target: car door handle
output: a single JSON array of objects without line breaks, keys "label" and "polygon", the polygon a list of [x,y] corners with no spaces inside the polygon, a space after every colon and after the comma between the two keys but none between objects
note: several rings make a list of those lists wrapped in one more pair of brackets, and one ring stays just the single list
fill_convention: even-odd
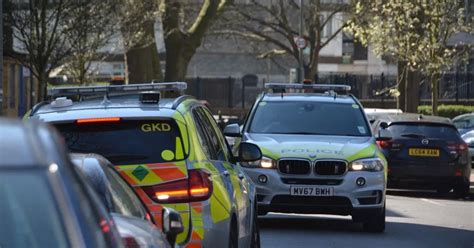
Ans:
[{"label": "car door handle", "polygon": [[230,174],[226,169],[223,173],[226,177],[230,176]]}]

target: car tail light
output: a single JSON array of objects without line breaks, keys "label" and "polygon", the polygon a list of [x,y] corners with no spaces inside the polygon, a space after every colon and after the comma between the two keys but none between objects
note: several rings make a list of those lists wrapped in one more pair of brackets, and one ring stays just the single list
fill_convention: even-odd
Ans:
[{"label": "car tail light", "polygon": [[202,201],[209,199],[212,194],[213,188],[211,176],[207,171],[199,169],[188,170],[188,178],[158,185],[141,187],[150,198],[159,203],[180,203]]},{"label": "car tail light", "polygon": [[449,150],[454,151],[458,153],[460,153],[466,151],[468,149],[468,145],[467,144],[463,142],[464,143],[452,144],[448,144],[447,147]]},{"label": "car tail light", "polygon": [[79,124],[93,123],[108,122],[117,122],[121,120],[121,118],[117,117],[109,117],[105,118],[94,118],[80,119],[76,120],[76,123]]},{"label": "car tail light", "polygon": [[392,145],[392,141],[377,141],[377,145],[378,144],[380,148],[385,149],[391,148]]},{"label": "car tail light", "polygon": [[125,236],[127,237],[122,237],[123,242],[126,248],[138,248],[142,247],[140,245],[134,237],[130,236]]},{"label": "car tail light", "polygon": [[110,232],[110,227],[109,223],[105,220],[101,220],[100,223],[101,229],[103,233],[106,233]]},{"label": "car tail light", "polygon": [[148,212],[145,217],[145,219],[149,221],[149,222],[153,222],[150,214]]}]

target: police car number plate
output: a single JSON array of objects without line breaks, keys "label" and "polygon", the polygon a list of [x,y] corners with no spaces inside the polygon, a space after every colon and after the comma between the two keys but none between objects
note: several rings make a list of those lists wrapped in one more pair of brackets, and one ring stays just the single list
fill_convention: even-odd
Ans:
[{"label": "police car number plate", "polygon": [[299,196],[333,196],[335,190],[331,187],[323,187],[303,186],[293,186],[291,187],[290,188],[290,195]]}]

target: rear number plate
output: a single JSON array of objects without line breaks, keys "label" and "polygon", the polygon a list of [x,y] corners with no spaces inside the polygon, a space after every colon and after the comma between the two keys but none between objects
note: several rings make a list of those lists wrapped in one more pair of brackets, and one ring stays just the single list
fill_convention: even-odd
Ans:
[{"label": "rear number plate", "polygon": [[430,157],[439,157],[440,155],[439,149],[424,149],[410,148],[409,151],[409,155],[412,156]]},{"label": "rear number plate", "polygon": [[290,194],[296,196],[333,196],[335,190],[331,187],[325,187],[297,186],[292,186],[294,187],[290,187]]}]

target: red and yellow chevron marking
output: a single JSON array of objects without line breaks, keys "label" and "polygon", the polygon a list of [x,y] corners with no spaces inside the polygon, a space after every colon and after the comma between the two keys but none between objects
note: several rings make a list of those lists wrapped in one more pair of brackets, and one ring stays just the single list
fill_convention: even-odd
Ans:
[{"label": "red and yellow chevron marking", "polygon": [[187,170],[185,161],[179,161],[181,162],[169,163],[141,164],[133,165],[123,165],[115,167],[120,173],[127,181],[131,186],[143,186],[160,184],[165,182],[177,180],[182,179],[187,177]]},{"label": "red and yellow chevron marking", "polygon": [[[147,207],[155,222],[158,228],[162,228],[161,224],[162,222],[162,211],[163,207],[169,207],[179,212],[183,221],[184,229],[183,233],[179,234],[176,240],[178,244],[185,242],[188,236],[190,225],[190,212],[192,211],[189,203],[175,204],[159,204],[154,202],[141,188],[141,186],[146,186],[159,184],[182,179],[187,177],[187,170],[185,161],[179,161],[181,162],[169,163],[162,163],[146,164],[128,165],[116,166],[116,168],[124,179],[133,187],[135,191]],[[138,173],[133,173],[138,169],[141,171]]]},{"label": "red and yellow chevron marking", "polygon": [[193,231],[190,242],[184,247],[189,248],[201,248],[202,246],[202,240],[199,235],[199,234]]}]

